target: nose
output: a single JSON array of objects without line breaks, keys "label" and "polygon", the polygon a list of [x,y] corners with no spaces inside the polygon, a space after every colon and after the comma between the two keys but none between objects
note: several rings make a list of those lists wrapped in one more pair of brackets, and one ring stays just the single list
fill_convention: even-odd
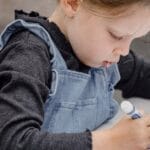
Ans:
[{"label": "nose", "polygon": [[132,39],[128,39],[130,40],[127,40],[119,44],[114,51],[119,55],[124,56],[128,55],[130,50],[130,46],[132,41]]},{"label": "nose", "polygon": [[130,48],[130,44],[128,43],[124,44],[120,45],[122,46],[118,46],[118,47],[114,49],[114,52],[119,55],[124,56],[128,55]]},{"label": "nose", "polygon": [[129,51],[129,48],[123,49],[125,48],[119,48],[115,49],[115,50],[118,55],[124,56],[128,55]]}]

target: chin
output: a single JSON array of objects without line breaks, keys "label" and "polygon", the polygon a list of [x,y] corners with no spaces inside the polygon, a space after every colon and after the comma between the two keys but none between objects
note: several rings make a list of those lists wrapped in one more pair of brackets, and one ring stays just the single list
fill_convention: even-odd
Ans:
[{"label": "chin", "polygon": [[91,65],[87,65],[93,68],[98,68],[104,66],[101,64],[89,64]]},{"label": "chin", "polygon": [[103,63],[101,62],[102,63],[98,63],[94,62],[96,63],[90,62],[82,62],[87,66],[88,66],[92,68],[96,68],[103,67]]}]

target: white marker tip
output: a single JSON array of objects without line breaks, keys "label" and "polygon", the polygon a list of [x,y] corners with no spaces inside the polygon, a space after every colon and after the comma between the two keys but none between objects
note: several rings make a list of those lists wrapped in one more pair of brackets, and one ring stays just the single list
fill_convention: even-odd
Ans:
[{"label": "white marker tip", "polygon": [[134,107],[135,106],[131,105],[133,104],[128,101],[124,101],[121,103],[121,107],[124,112],[128,114],[129,113],[133,111]]}]

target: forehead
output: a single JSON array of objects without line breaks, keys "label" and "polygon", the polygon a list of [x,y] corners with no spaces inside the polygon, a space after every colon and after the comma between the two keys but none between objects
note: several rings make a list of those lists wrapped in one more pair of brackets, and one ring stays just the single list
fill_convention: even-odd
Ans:
[{"label": "forehead", "polygon": [[141,4],[142,5],[135,5],[135,4],[133,5],[128,7],[124,7],[119,10],[120,9],[109,11],[107,10],[94,7],[90,7],[81,5],[81,12],[83,12],[83,15],[80,16],[86,16],[84,19],[84,17],[81,19],[80,17],[80,21],[83,22],[82,19],[85,22],[89,21],[89,24],[95,24],[95,28],[110,27],[116,31],[117,31],[123,35],[130,35],[137,34],[134,36],[142,36],[146,34],[150,29],[150,6],[145,6]]},{"label": "forehead", "polygon": [[142,6],[138,5],[134,5],[131,7],[125,9],[127,10],[122,10],[122,13],[117,13],[119,14],[112,15],[112,13],[99,11],[99,13],[95,11],[94,10],[94,14],[97,18],[98,21],[98,17],[100,21],[101,21],[107,26],[111,28],[115,31],[117,31],[123,34],[128,34],[130,35],[137,34],[137,33],[142,36],[143,35],[150,31],[150,7]]},{"label": "forehead", "polygon": [[120,32],[124,32],[125,34],[134,35],[138,34],[140,36],[141,34],[141,36],[147,33],[150,29],[150,9],[146,9],[145,7],[141,7],[141,9],[139,9],[135,10],[130,13],[129,14],[114,18],[108,19],[108,18],[104,20],[108,23],[106,24],[110,25],[110,26],[115,29],[117,28],[118,32],[120,29]]}]

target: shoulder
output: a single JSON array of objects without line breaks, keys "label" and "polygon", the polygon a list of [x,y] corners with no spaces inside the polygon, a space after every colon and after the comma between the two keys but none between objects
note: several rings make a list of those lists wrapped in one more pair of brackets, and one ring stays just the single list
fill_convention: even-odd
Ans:
[{"label": "shoulder", "polygon": [[23,74],[29,75],[33,77],[38,78],[47,84],[49,76],[50,68],[50,62],[51,56],[50,58],[49,50],[46,44],[38,37],[32,33],[27,30],[23,30],[19,32],[12,35],[10,39],[6,45],[2,50],[0,53],[0,67],[9,69],[8,68],[16,72],[25,73]]},{"label": "shoulder", "polygon": [[37,47],[45,49],[48,49],[47,44],[41,39],[33,33],[26,29],[23,29],[23,30],[16,33],[11,36],[10,40],[9,40],[7,45],[10,45],[16,43],[14,44],[18,44],[22,45],[21,44],[25,46],[25,45],[29,47]]},{"label": "shoulder", "polygon": [[10,53],[21,54],[21,52],[26,53],[33,55],[36,53],[36,54],[41,55],[41,54],[47,58],[49,61],[51,58],[50,54],[47,44],[45,42],[33,33],[26,29],[24,29],[12,35],[9,40],[5,47],[3,48],[0,54],[4,57],[5,55],[9,53],[10,55]]}]

